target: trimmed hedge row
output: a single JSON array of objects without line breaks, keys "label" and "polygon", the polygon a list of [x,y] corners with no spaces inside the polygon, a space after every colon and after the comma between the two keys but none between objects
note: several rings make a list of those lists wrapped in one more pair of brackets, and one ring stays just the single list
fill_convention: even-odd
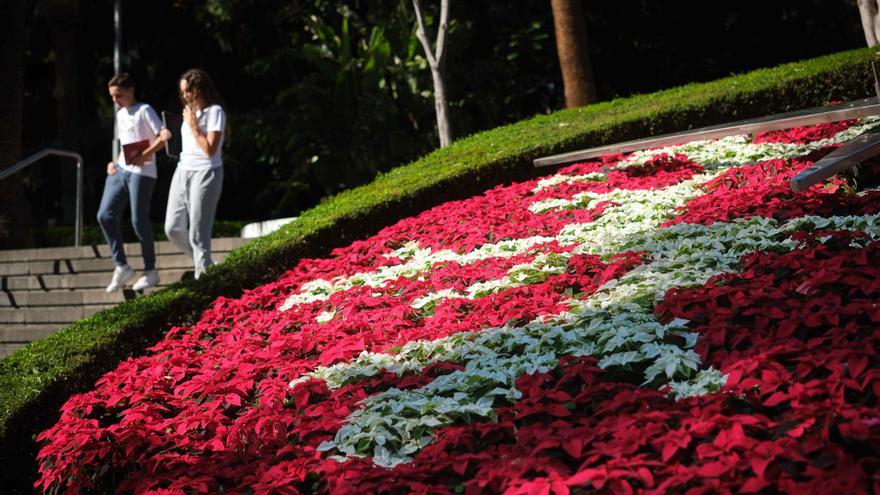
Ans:
[{"label": "trimmed hedge row", "polygon": [[878,58],[878,53],[864,48],[735,76],[708,83],[692,84],[647,95],[639,95],[541,116],[466,137],[445,148],[377,177],[374,182],[327,199],[278,232],[243,246],[198,281],[182,282],[150,296],[133,300],[78,322],[45,339],[33,343],[0,361],[0,485],[8,491],[27,493],[36,474],[34,436],[57,420],[59,408],[71,394],[90,389],[100,375],[114,368],[120,360],[141,354],[173,326],[190,324],[218,296],[236,297],[249,288],[272,280],[304,257],[326,256],[331,249],[375,233],[384,226],[438,204],[470,196],[502,182],[527,178],[536,174],[530,162],[537,157],[588,147],[819,105],[832,100],[849,100],[870,96],[873,84],[869,62]]}]

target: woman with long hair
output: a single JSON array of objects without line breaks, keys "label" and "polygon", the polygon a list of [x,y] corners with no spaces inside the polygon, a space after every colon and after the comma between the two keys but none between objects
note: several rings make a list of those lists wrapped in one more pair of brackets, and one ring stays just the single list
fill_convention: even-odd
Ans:
[{"label": "woman with long hair", "polygon": [[222,101],[210,76],[202,69],[191,69],[182,74],[179,81],[179,92],[183,110],[183,122],[181,128],[182,147],[179,160],[171,182],[165,221],[165,231],[168,238],[185,253],[193,257],[195,279],[199,278],[213,262],[211,258],[211,240],[213,223],[222,189],[223,176],[222,159],[222,149],[227,121]]}]

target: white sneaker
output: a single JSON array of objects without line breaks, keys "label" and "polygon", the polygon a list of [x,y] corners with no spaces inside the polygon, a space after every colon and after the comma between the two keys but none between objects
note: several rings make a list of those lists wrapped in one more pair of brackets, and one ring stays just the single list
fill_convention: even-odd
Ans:
[{"label": "white sneaker", "polygon": [[142,277],[140,277],[134,285],[133,290],[137,291],[141,291],[147,288],[154,287],[158,285],[160,280],[159,273],[155,270],[147,270]]},{"label": "white sneaker", "polygon": [[135,274],[133,269],[130,266],[126,265],[121,267],[116,267],[113,274],[110,284],[107,286],[106,290],[109,294],[122,288]]}]

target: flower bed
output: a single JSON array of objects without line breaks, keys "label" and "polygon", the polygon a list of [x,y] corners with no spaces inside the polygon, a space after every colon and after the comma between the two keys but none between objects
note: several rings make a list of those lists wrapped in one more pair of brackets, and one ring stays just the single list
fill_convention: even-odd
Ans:
[{"label": "flower bed", "polygon": [[496,188],[471,199],[444,204],[334,252],[331,258],[304,260],[278,280],[233,299],[219,298],[194,326],[176,328],[145,357],[125,361],[88,392],[69,399],[59,422],[42,435],[40,489],[150,493],[288,493],[315,492],[564,493],[595,490],[619,493],[820,492],[857,493],[880,489],[880,409],[880,361],[876,350],[880,341],[880,191],[855,192],[840,178],[795,194],[787,181],[831,149],[880,123],[871,120],[699,142],[572,165],[549,177]]}]

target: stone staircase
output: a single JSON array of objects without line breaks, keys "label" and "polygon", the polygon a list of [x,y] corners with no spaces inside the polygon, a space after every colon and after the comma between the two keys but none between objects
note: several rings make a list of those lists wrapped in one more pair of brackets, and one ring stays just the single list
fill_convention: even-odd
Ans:
[{"label": "stone staircase", "polygon": [[[140,295],[129,288],[140,277],[143,266],[139,243],[125,244],[125,250],[129,263],[136,271],[136,275],[124,289],[108,295],[105,290],[115,266],[110,257],[107,245],[75,247],[31,249],[0,251],[0,357],[5,356],[29,342],[46,336],[82,318]],[[184,255],[168,241],[156,243],[157,265],[161,280],[160,287],[169,285],[193,274],[192,259]],[[212,240],[212,258],[217,262],[222,261],[230,251],[246,243],[250,239],[232,238],[221,238]],[[148,289],[143,292],[151,292],[158,289]]]}]

